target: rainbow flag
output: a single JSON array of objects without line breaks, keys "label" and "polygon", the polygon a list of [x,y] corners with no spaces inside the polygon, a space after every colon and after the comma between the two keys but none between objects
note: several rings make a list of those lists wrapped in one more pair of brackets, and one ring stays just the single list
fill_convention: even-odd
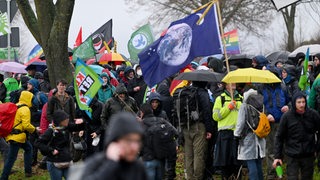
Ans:
[{"label": "rainbow flag", "polygon": [[38,43],[30,52],[28,56],[28,58],[27,62],[24,63],[27,63],[28,62],[35,57],[39,57],[43,52],[43,49],[42,48]]},{"label": "rainbow flag", "polygon": [[225,41],[227,54],[239,54],[241,53],[240,49],[239,38],[237,31],[237,29],[235,29],[233,30],[228,32],[224,34],[224,39]]}]

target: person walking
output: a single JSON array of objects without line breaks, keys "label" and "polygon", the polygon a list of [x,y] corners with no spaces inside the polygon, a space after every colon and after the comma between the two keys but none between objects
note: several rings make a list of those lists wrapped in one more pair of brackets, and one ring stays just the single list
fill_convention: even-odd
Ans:
[{"label": "person walking", "polygon": [[[276,134],[275,139],[275,146],[274,150],[275,158],[273,162],[273,166],[274,168],[280,163],[282,166],[284,157],[283,151],[285,151],[286,157],[287,169],[287,179],[290,180],[302,179],[305,180],[313,180],[315,153],[320,151],[316,145],[320,143],[316,141],[315,133],[320,131],[320,116],[318,112],[314,110],[307,107],[307,100],[305,95],[301,92],[297,92],[292,99],[292,108],[282,116],[279,127]],[[317,138],[319,139],[319,134],[317,134]]]},{"label": "person walking", "polygon": [[17,109],[15,117],[13,126],[14,128],[11,133],[6,137],[6,141],[9,142],[9,147],[8,154],[4,166],[0,180],[8,180],[11,170],[17,158],[18,152],[21,147],[24,151],[24,161],[25,177],[32,177],[32,146],[27,137],[26,133],[36,133],[36,128],[31,124],[30,120],[31,116],[30,109],[28,109],[32,106],[32,102],[33,94],[27,91],[22,91],[17,105],[22,107]]},{"label": "person walking", "polygon": [[240,160],[246,161],[249,172],[249,179],[256,180],[263,180],[263,176],[262,161],[265,156],[266,146],[266,142],[265,138],[261,138],[256,135],[249,126],[248,124],[252,122],[259,122],[259,112],[263,112],[263,96],[253,89],[250,89],[244,93],[243,98],[243,102],[239,110],[236,128],[234,131],[235,138],[239,140],[238,153],[237,159]]}]

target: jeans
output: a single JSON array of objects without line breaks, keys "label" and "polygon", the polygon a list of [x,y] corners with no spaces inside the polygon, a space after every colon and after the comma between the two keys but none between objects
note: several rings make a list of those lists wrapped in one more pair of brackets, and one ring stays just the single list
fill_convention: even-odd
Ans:
[{"label": "jeans", "polygon": [[7,158],[5,162],[4,168],[1,176],[1,180],[7,180],[10,174],[12,168],[17,158],[18,152],[20,148],[24,149],[24,163],[25,173],[31,174],[32,172],[32,165],[31,167],[32,159],[32,146],[30,142],[28,141],[27,141],[24,143],[19,143],[12,141],[9,145],[9,149]]},{"label": "jeans", "polygon": [[64,179],[67,180],[68,178],[68,172],[69,168],[61,169],[58,168],[54,166],[53,162],[51,162],[47,161],[47,168],[49,172],[50,176],[50,179],[53,180],[62,180],[62,177],[66,178]]},{"label": "jeans", "polygon": [[259,159],[247,160],[246,159],[248,169],[249,171],[249,179],[252,180],[263,180],[263,175],[262,164],[262,160],[260,157]]},{"label": "jeans", "polygon": [[148,179],[149,180],[162,180],[164,173],[164,163],[163,161],[154,159],[155,160],[148,161],[144,161],[144,164]]}]

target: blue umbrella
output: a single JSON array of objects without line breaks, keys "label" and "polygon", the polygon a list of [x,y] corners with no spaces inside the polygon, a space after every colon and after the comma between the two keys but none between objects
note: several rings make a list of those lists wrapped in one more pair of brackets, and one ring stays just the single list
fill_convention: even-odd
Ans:
[{"label": "blue umbrella", "polygon": [[98,75],[101,75],[103,70],[104,70],[104,68],[98,65],[88,65],[91,69],[95,71]]}]

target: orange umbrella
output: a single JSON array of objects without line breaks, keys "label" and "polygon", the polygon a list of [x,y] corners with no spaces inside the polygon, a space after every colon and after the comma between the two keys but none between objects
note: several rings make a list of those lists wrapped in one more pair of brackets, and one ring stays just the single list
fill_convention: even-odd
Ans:
[{"label": "orange umbrella", "polygon": [[100,57],[99,62],[99,64],[108,64],[110,62],[116,62],[114,63],[118,64],[116,63],[121,64],[121,62],[125,62],[125,61],[121,54],[117,53],[107,53],[105,54],[104,54]]}]

